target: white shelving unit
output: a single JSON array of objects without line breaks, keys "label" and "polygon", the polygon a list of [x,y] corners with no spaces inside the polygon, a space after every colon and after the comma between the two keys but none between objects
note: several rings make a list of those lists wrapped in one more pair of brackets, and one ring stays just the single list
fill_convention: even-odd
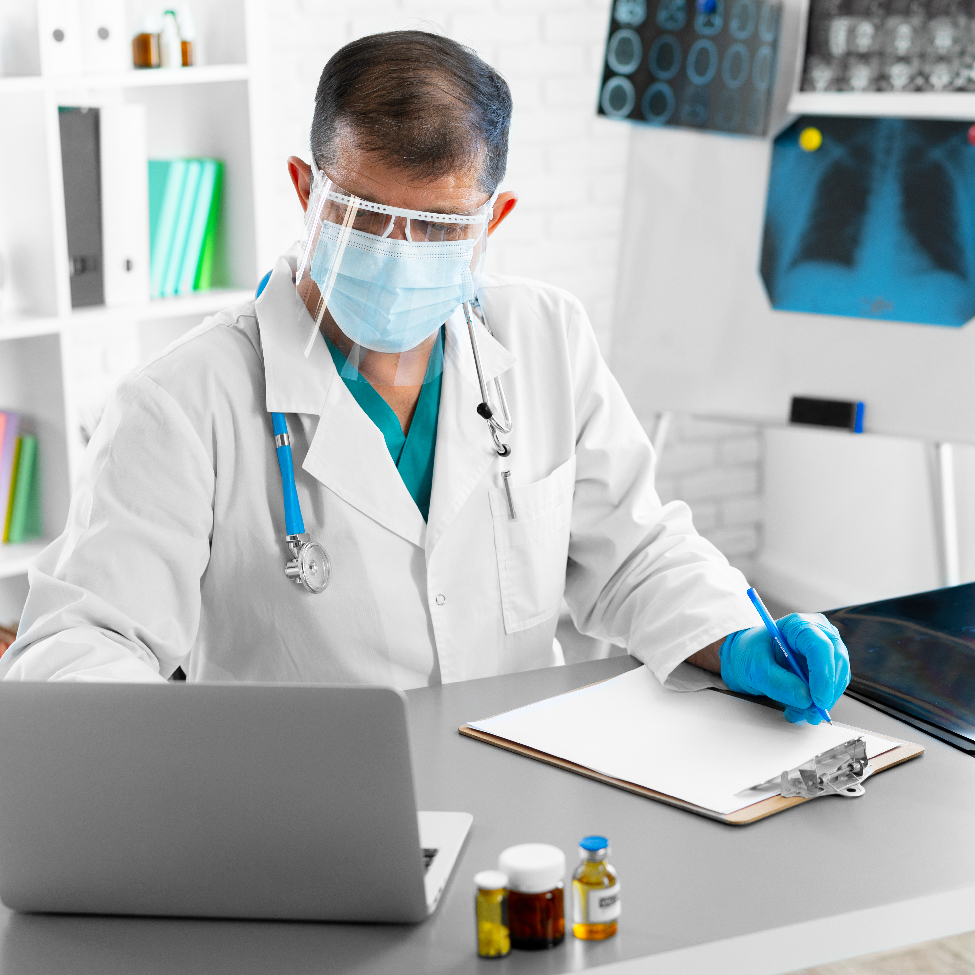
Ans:
[{"label": "white shelving unit", "polygon": [[44,548],[47,542],[33,541],[17,545],[7,545],[0,547],[0,579],[6,579],[13,576],[18,576],[26,574],[29,565]]},{"label": "white shelving unit", "polygon": [[[25,429],[38,435],[45,541],[0,547],[0,624],[16,617],[26,596],[26,569],[48,541],[61,533],[84,448],[81,426],[122,375],[213,312],[251,297],[259,277],[256,242],[257,195],[254,176],[254,112],[247,38],[253,36],[256,13],[250,0],[193,0],[203,65],[191,68],[50,77],[41,75],[35,0],[0,0],[0,26],[4,28],[3,63],[8,76],[0,77],[0,257],[6,284],[0,309],[0,408],[20,412]],[[147,107],[149,157],[212,156],[225,161],[221,217],[224,278],[214,290],[122,307],[71,309],[58,114],[58,106],[101,106],[134,101]],[[163,0],[127,0],[128,24],[132,35],[145,13],[164,10]]]}]

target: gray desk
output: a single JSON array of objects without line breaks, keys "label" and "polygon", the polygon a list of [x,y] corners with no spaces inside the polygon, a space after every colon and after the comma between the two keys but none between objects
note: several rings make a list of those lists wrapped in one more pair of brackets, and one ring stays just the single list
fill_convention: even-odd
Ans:
[{"label": "gray desk", "polygon": [[[220,975],[337,973],[415,975],[439,973],[557,973],[605,967],[614,973],[713,973],[722,975],[775,973],[975,929],[975,760],[846,698],[833,711],[838,720],[925,742],[925,756],[873,778],[861,800],[821,799],[744,828],[724,826],[460,736],[457,725],[611,676],[635,666],[628,657],[410,692],[420,808],[471,811],[476,821],[436,916],[417,927],[21,916],[0,909],[0,974],[5,975],[152,975],[169,972]],[[619,936],[606,942],[587,944],[568,936],[562,946],[545,953],[514,953],[503,961],[479,961],[474,954],[471,878],[476,871],[494,865],[500,849],[518,842],[543,841],[562,846],[573,863],[578,838],[593,831],[609,835],[623,888],[623,911]]]}]

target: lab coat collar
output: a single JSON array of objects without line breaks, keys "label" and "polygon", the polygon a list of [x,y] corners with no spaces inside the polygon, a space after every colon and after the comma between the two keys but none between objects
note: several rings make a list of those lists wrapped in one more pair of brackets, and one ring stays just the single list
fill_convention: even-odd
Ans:
[{"label": "lab coat collar", "polygon": [[[256,303],[265,366],[267,410],[274,412],[320,415],[318,426],[301,467],[344,500],[386,528],[430,552],[497,457],[486,422],[475,412],[481,398],[465,316],[460,308],[448,320],[433,483],[429,519],[425,522],[393,463],[380,430],[361,409],[339,377],[324,342],[315,343],[307,360],[302,353],[312,318],[294,288],[295,254],[289,252],[277,260],[268,284]],[[512,366],[517,358],[480,325],[477,333],[483,373],[493,398],[493,380]]]},{"label": "lab coat collar", "polygon": [[277,260],[268,283],[256,304],[264,360],[267,411],[319,416],[318,424],[301,467],[350,505],[412,543],[423,548],[426,524],[393,463],[381,432],[361,409],[338,374],[324,341],[314,343],[308,359],[304,355],[304,345],[313,321],[294,287],[295,253],[289,252]]},{"label": "lab coat collar", "polygon": [[320,414],[331,385],[337,374],[324,342],[315,343],[308,358],[304,357],[303,348],[313,321],[294,287],[296,257],[291,251],[277,259],[267,285],[255,304],[263,353],[266,388],[266,407],[269,412]]},{"label": "lab coat collar", "polygon": [[[446,324],[447,338],[445,345],[445,360],[453,362],[467,381],[479,388],[478,379],[465,316],[462,308],[458,308],[450,317]],[[486,382],[490,382],[497,376],[508,370],[516,361],[516,356],[503,346],[490,332],[475,321],[476,332],[483,373]]]},{"label": "lab coat collar", "polygon": [[[330,385],[315,433],[302,466],[336,495],[378,523],[419,547],[424,547],[427,526],[392,459],[381,431],[357,403],[343,381],[339,380]],[[333,376],[337,374],[330,360]]]}]

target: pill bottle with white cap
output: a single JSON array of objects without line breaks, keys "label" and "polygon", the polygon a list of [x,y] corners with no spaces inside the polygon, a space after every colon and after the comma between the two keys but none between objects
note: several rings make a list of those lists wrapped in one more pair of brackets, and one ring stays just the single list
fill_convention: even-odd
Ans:
[{"label": "pill bottle with white cap", "polygon": [[563,941],[565,932],[564,895],[565,856],[561,849],[545,844],[529,843],[508,848],[499,855],[498,869],[508,875],[508,923],[512,948],[537,950],[555,947]]},{"label": "pill bottle with white cap", "polygon": [[476,889],[475,900],[475,912],[477,928],[478,956],[488,958],[499,958],[508,955],[511,949],[507,911],[507,889],[508,879],[505,873],[494,870],[485,870],[475,875],[474,880]]}]

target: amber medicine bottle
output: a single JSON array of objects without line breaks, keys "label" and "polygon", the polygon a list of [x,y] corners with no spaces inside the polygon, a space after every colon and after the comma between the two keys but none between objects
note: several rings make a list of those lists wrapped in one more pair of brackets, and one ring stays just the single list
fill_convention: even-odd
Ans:
[{"label": "amber medicine bottle", "polygon": [[499,857],[498,869],[508,875],[508,921],[512,947],[518,949],[537,950],[555,947],[563,941],[565,930],[564,895],[565,855],[559,848],[544,844],[523,844],[506,849]]},{"label": "amber medicine bottle", "polygon": [[500,958],[510,954],[511,945],[508,923],[507,888],[508,878],[502,871],[488,870],[475,874],[474,881],[476,889],[475,900],[475,908],[477,931],[478,955],[485,958]]},{"label": "amber medicine bottle", "polygon": [[576,938],[587,940],[602,940],[616,935],[618,920],[621,912],[620,887],[616,871],[606,862],[610,851],[608,840],[601,836],[587,836],[581,841],[579,850],[581,861],[573,876],[573,933]]},{"label": "amber medicine bottle", "polygon": [[132,43],[133,59],[133,67],[138,68],[158,68],[160,64],[160,58],[158,40],[158,34],[145,30],[134,36]]}]

